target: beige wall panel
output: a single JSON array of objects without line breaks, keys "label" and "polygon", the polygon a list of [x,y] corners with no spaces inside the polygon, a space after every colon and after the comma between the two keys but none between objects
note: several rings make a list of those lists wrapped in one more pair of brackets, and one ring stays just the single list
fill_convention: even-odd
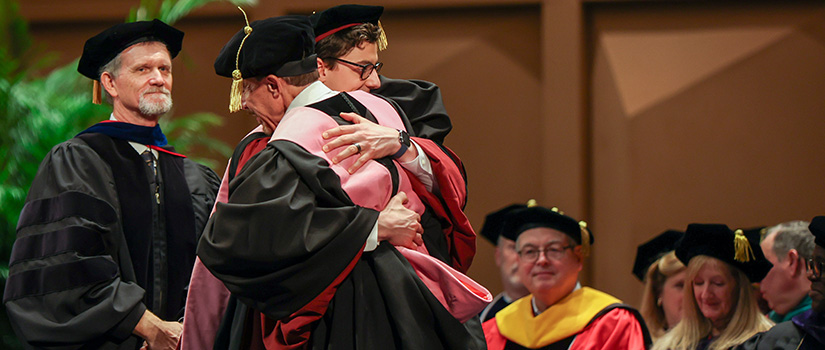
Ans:
[{"label": "beige wall panel", "polygon": [[[224,44],[244,25],[241,16],[184,19],[177,26],[186,33],[184,48],[180,56],[176,59],[175,80],[175,89],[176,115],[207,111],[223,116],[223,126],[212,130],[211,135],[222,140],[233,147],[251,130],[257,126],[256,118],[244,110],[232,114],[228,110],[231,79],[215,75],[213,66],[214,61]],[[221,167],[215,171],[223,171],[226,162],[222,161]]]},{"label": "beige wall panel", "polygon": [[[593,225],[596,232],[594,284],[632,303],[639,303],[641,283],[628,283],[636,245],[669,228],[684,229],[689,222],[723,222],[734,228],[767,225],[794,219],[808,219],[825,213],[825,183],[820,175],[825,171],[825,141],[820,132],[825,126],[825,73],[824,6],[776,4],[736,8],[731,6],[652,6],[646,9],[614,7],[594,11],[593,67],[591,81],[593,168]],[[617,268],[602,268],[608,264]]]},{"label": "beige wall panel", "polygon": [[[383,73],[391,77],[430,80],[440,85],[454,128],[445,143],[457,152],[465,163],[469,179],[469,200],[467,212],[474,227],[479,231],[486,213],[512,203],[542,196],[541,162],[542,144],[540,102],[540,9],[538,4],[514,6],[486,6],[458,0],[453,8],[438,7],[433,4],[413,6],[408,1],[389,2],[382,21],[388,33],[390,48],[381,53],[381,61],[386,63]],[[228,4],[215,4],[184,19],[176,25],[186,33],[183,51],[175,61],[175,115],[208,110],[224,117],[224,126],[211,134],[234,146],[256,122],[244,112],[230,114],[227,110],[230,79],[215,76],[212,64],[221,47],[242,25],[242,16]],[[49,49],[61,52],[60,63],[67,63],[80,55],[84,41],[106,27],[121,21],[136,1],[115,1],[104,4],[64,8],[44,0],[34,0],[23,5],[23,13],[36,20],[32,27],[36,40],[45,44]],[[496,293],[501,289],[493,258],[493,245],[479,238],[477,258],[469,274]],[[301,13],[338,4],[330,2],[280,3],[263,1],[259,6],[247,9],[251,20],[288,13]],[[45,8],[64,12],[41,13]]]}]

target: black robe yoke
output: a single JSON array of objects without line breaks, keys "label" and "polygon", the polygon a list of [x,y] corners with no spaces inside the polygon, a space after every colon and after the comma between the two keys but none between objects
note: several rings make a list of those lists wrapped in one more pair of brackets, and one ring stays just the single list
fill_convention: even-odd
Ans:
[{"label": "black robe yoke", "polygon": [[313,327],[308,347],[317,349],[476,349],[469,333],[435,298],[396,249],[385,241],[373,252],[363,252],[364,244],[378,217],[378,211],[356,206],[341,187],[340,179],[324,160],[313,155],[291,141],[275,140],[251,159],[230,184],[229,203],[219,203],[207,226],[198,248],[198,255],[204,264],[239,299],[274,320],[285,319],[311,302],[349,268],[351,269],[337,289],[322,317]]},{"label": "black robe yoke", "polygon": [[410,135],[429,139],[441,145],[452,128],[451,122],[444,106],[439,87],[433,83],[421,80],[392,79],[380,75],[381,87],[371,92],[389,99],[405,114],[411,124]]},{"label": "black robe yoke", "polygon": [[[160,206],[150,187],[150,170],[127,141],[96,133],[82,135],[55,146],[43,161],[33,182],[20,218],[10,264],[10,273],[4,294],[4,302],[16,333],[27,348],[64,349],[137,349],[143,341],[131,333],[145,310],[150,309],[164,320],[175,321],[182,316],[188,282],[194,260],[197,240],[207,220],[215,199],[219,178],[210,169],[184,158],[158,151],[158,161]],[[152,310],[154,305],[159,305],[161,310]]]}]

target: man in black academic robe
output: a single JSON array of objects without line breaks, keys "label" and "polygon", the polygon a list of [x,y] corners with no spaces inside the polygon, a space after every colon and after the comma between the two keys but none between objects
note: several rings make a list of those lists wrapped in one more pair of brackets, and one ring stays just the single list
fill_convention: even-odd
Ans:
[{"label": "man in black academic robe", "polygon": [[[421,226],[415,216],[396,221],[405,224],[396,228],[401,234],[387,240],[381,240],[382,216],[392,212],[410,215],[410,210],[402,206],[407,197],[398,191],[410,187],[409,175],[399,173],[395,161],[370,162],[357,172],[348,174],[340,169],[353,163],[352,159],[334,167],[321,147],[320,133],[341,121],[338,112],[355,112],[367,118],[377,118],[364,107],[369,102],[392,108],[386,102],[366,93],[337,94],[318,81],[296,86],[286,81],[303,81],[304,76],[315,74],[311,43],[301,39],[312,33],[305,18],[286,16],[253,22],[250,30],[238,32],[224,48],[215,64],[218,74],[228,75],[224,61],[238,62],[235,68],[245,79],[243,104],[274,132],[273,139],[262,151],[250,158],[230,183],[228,201],[217,206],[199,246],[198,254],[204,264],[240,301],[266,315],[262,327],[267,349],[315,348],[324,349],[337,345],[347,349],[438,348],[473,349],[472,339],[460,322],[442,306],[391,242],[406,246],[421,244]],[[376,227],[380,235],[377,247],[364,249]],[[375,181],[358,182],[364,171],[375,175]],[[407,129],[395,114],[396,129]],[[387,197],[389,204],[381,197],[362,194],[371,192]],[[297,28],[298,33],[286,35]]]},{"label": "man in black academic robe", "polygon": [[[198,259],[194,268],[189,297],[194,303],[211,306],[190,308],[187,315],[182,342],[183,350],[213,348],[216,332],[221,343],[231,343],[229,318],[237,318],[240,312],[237,308],[246,308],[234,298],[230,301],[228,292],[221,282],[215,279]],[[433,83],[417,80],[390,79],[380,75],[380,89],[370,91],[387,99],[399,110],[413,144],[420,138],[426,138],[440,147],[452,127],[442,100],[440,89]],[[449,238],[458,237],[465,242],[470,235],[453,233],[463,231],[472,232],[468,224],[459,229],[455,223],[461,220],[439,220],[445,229],[443,233],[432,231],[436,235],[422,237],[431,254],[447,263],[455,263],[455,268],[466,269],[474,253],[475,243],[456,245]],[[271,130],[265,132],[256,130],[244,138],[238,145],[230,160],[221,188],[229,188],[228,184],[244,166],[250,158],[265,148],[271,136]],[[367,13],[368,18],[361,17],[365,11],[347,11],[349,16],[333,16],[347,23],[324,21],[326,27],[341,27],[353,22],[360,22],[375,19]],[[364,150],[379,147],[372,135],[355,133],[347,135],[353,143],[359,143]],[[367,8],[372,13],[376,13],[374,6],[345,5],[317,13],[310,18],[315,26],[320,18],[330,18],[336,8],[356,6],[358,10]],[[461,172],[461,185],[454,197],[466,198],[466,179],[463,175],[463,167],[458,157],[454,156],[450,160]],[[462,212],[454,211],[446,213],[442,211],[432,210],[438,217],[465,217]],[[384,145],[399,147],[398,131],[390,129],[397,137],[383,140]],[[231,58],[228,66],[217,70],[229,75],[235,68],[235,60]],[[356,46],[369,41],[360,38],[344,44]],[[432,168],[436,178],[446,178],[438,168]],[[365,81],[356,75],[345,79],[355,80],[356,85]],[[384,158],[383,154],[369,153],[373,159]],[[483,344],[483,336],[478,323],[479,340]],[[435,196],[443,197],[441,191],[432,191]],[[224,314],[222,322],[220,314],[229,309],[230,314]],[[463,204],[457,207],[452,210],[463,210]],[[316,40],[316,48],[323,43]],[[443,153],[451,154],[449,150],[445,148]],[[373,72],[371,79],[379,76]],[[240,327],[236,322],[231,327]],[[226,326],[219,329],[219,325]]]},{"label": "man in black academic robe", "polygon": [[158,20],[115,25],[87,41],[77,70],[104,87],[111,98],[113,112],[110,120],[93,125],[75,137],[54,147],[41,164],[21,213],[10,263],[10,273],[4,294],[4,301],[14,329],[26,348],[51,349],[136,349],[145,345],[152,349],[174,349],[179,338],[189,276],[195,257],[196,244],[213,205],[219,180],[214,172],[175,152],[157,124],[157,119],[171,108],[171,60],[180,51],[183,33]]}]

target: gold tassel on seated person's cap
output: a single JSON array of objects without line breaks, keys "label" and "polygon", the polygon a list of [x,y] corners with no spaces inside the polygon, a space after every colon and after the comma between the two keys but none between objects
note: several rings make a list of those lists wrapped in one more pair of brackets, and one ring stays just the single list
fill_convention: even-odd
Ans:
[{"label": "gold tassel on seated person's cap", "polygon": [[579,224],[581,232],[581,243],[582,249],[581,247],[582,256],[585,258],[589,256],[591,252],[590,237],[590,233],[588,229],[587,230],[587,225],[585,221],[579,221]]},{"label": "gold tassel on seated person's cap", "polygon": [[380,21],[378,21],[378,25],[380,30],[380,34],[377,43],[379,51],[381,51],[385,50],[388,46],[388,42],[385,30],[384,30],[382,25]]},{"label": "gold tassel on seated person's cap", "polygon": [[243,86],[243,80],[240,71],[237,69],[232,72],[233,77],[233,81],[231,86],[230,97],[229,111],[233,113],[239,111],[241,108],[241,97]]},{"label": "gold tassel on seated person's cap", "polygon": [[735,251],[734,260],[741,262],[748,262],[755,259],[755,257],[751,247],[748,238],[744,234],[743,230],[739,229],[735,230],[734,247]]},{"label": "gold tassel on seated person's cap", "polygon": [[241,104],[243,85],[243,78],[239,66],[239,58],[241,50],[245,41],[249,36],[253,30],[249,24],[247,16],[244,10],[239,5],[238,8],[243,14],[245,19],[246,25],[244,28],[245,35],[240,44],[236,56],[236,69],[233,71],[232,76],[233,80],[230,93],[230,98],[229,111],[233,113],[238,111],[242,108]]},{"label": "gold tassel on seated person's cap", "polygon": [[529,199],[526,205],[528,207],[533,207],[537,206],[537,201],[534,199]]},{"label": "gold tassel on seated person's cap", "polygon": [[92,101],[93,103],[98,105],[102,104],[102,93],[101,89],[102,89],[100,82],[98,80],[94,80],[93,83],[93,92]]}]

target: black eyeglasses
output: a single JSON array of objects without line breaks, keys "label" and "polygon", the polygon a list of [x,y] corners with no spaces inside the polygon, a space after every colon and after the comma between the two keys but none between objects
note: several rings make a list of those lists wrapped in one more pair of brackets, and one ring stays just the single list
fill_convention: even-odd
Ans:
[{"label": "black eyeglasses", "polygon": [[808,259],[807,262],[807,268],[810,273],[811,273],[811,277],[815,279],[820,279],[823,268],[824,263],[819,261],[815,261],[814,259]]},{"label": "black eyeglasses", "polygon": [[338,58],[333,58],[334,60],[359,67],[361,70],[360,80],[367,80],[374,70],[377,73],[379,73],[383,66],[383,62],[378,62],[374,64],[370,63],[366,64],[361,64],[345,60]]},{"label": "black eyeglasses", "polygon": [[539,259],[539,254],[543,253],[546,258],[550,260],[561,260],[564,256],[565,250],[574,248],[574,245],[563,246],[559,244],[554,244],[541,249],[536,248],[531,246],[525,247],[518,252],[519,256],[524,259],[528,262],[534,262]]}]

